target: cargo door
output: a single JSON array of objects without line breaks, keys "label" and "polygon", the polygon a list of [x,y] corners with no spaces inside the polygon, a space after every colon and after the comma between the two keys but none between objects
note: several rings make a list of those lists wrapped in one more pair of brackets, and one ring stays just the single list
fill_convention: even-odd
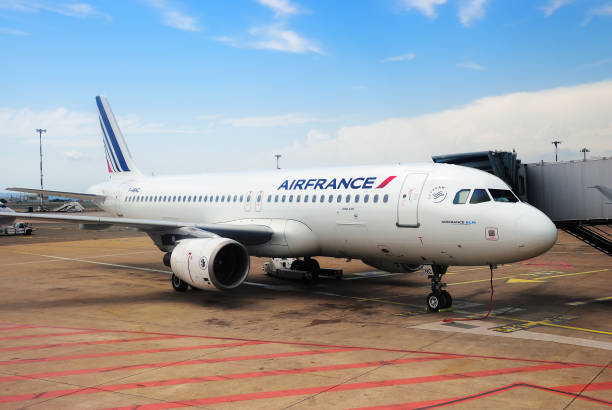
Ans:
[{"label": "cargo door", "polygon": [[418,213],[418,206],[425,181],[427,177],[427,173],[413,173],[407,175],[403,183],[398,202],[397,219],[397,227],[419,227],[420,225]]}]

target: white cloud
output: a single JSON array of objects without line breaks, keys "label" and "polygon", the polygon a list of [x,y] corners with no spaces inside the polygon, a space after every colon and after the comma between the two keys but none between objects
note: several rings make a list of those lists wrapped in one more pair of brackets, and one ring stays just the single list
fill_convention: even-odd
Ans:
[{"label": "white cloud", "polygon": [[386,63],[391,62],[408,61],[414,59],[417,55],[413,53],[407,53],[402,55],[397,56],[389,57],[382,59],[381,62]]},{"label": "white cloud", "polygon": [[98,17],[102,17],[108,20],[112,20],[109,14],[101,12],[91,5],[87,3],[70,3],[59,5],[41,1],[23,0],[0,1],[0,8],[6,9],[19,12],[30,12],[30,13],[42,11],[54,13],[77,18]]},{"label": "white cloud", "polygon": [[541,8],[544,12],[545,16],[550,16],[562,7],[568,5],[574,1],[575,0],[549,0],[549,1],[546,5]]},{"label": "white cloud", "polygon": [[448,1],[446,0],[400,0],[400,4],[407,9],[415,9],[419,11],[428,17],[433,18],[437,17],[436,7],[443,5]]},{"label": "white cloud", "polygon": [[274,12],[277,17],[281,17],[299,14],[303,12],[297,5],[293,4],[288,0],[255,0],[260,4],[270,9]]},{"label": "white cloud", "polygon": [[598,17],[608,17],[612,16],[612,3],[607,3],[595,8],[590,9],[584,19],[581,25],[586,25],[590,23],[593,18]]},{"label": "white cloud", "polygon": [[594,83],[529,92],[522,92],[482,98],[461,107],[413,117],[391,118],[375,123],[343,127],[329,138],[318,138],[312,132],[304,139],[278,150],[294,166],[312,166],[312,158],[317,158],[317,165],[337,165],[431,161],[431,155],[499,149],[504,150],[516,149],[520,158],[526,161],[537,161],[541,159],[550,159],[553,152],[550,142],[561,135],[565,148],[575,151],[576,159],[580,157],[579,149],[586,146],[594,156],[612,155],[612,119],[609,114],[609,109],[612,105],[612,81]]},{"label": "white cloud", "polygon": [[464,63],[460,63],[456,64],[457,67],[471,70],[482,71],[487,69],[488,68],[484,66],[476,63],[470,62],[466,62]]},{"label": "white cloud", "polygon": [[270,116],[255,116],[247,117],[229,118],[222,121],[223,124],[230,125],[234,127],[252,127],[256,128],[263,127],[275,127],[302,124],[320,121],[318,118],[312,116],[301,114],[289,113],[289,114]]},{"label": "white cloud", "polygon": [[469,27],[474,21],[484,18],[485,14],[485,10],[486,0],[461,0],[459,7],[458,16],[460,21],[465,27]]},{"label": "white cloud", "polygon": [[201,30],[196,17],[190,16],[179,10],[175,7],[171,5],[165,0],[145,0],[149,5],[157,10],[161,13],[165,25],[181,30],[187,31],[196,32]]},{"label": "white cloud", "polygon": [[19,30],[6,28],[0,27],[0,34],[14,35],[18,36],[22,36],[29,35],[29,33]]},{"label": "white cloud", "polygon": [[86,154],[80,151],[74,150],[69,150],[71,151],[67,151],[63,152],[64,157],[70,160],[78,161],[81,160],[89,159],[89,155]]},{"label": "white cloud", "polygon": [[284,24],[275,24],[270,26],[256,27],[249,29],[249,34],[254,37],[253,41],[249,43],[250,47],[257,49],[261,49],[272,50],[295,53],[311,53],[324,54],[323,50],[315,43],[301,36],[295,32],[285,27]]}]

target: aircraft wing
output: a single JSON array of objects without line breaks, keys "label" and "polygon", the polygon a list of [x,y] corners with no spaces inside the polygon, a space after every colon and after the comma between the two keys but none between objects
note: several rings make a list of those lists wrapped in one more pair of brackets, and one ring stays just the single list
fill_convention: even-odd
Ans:
[{"label": "aircraft wing", "polygon": [[56,196],[60,197],[80,199],[87,200],[97,200],[101,201],[106,197],[99,195],[82,193],[59,191],[45,190],[25,188],[12,187],[10,188],[6,188],[7,191],[21,192],[34,194],[46,196]]},{"label": "aircraft wing", "polygon": [[224,223],[204,224],[189,222],[158,220],[153,220],[133,218],[113,217],[81,216],[50,214],[32,213],[22,213],[0,212],[0,217],[8,217],[29,220],[40,220],[60,222],[75,223],[98,226],[102,228],[114,225],[132,227],[139,229],[146,232],[151,231],[161,231],[187,227],[199,229],[222,237],[233,239],[246,245],[256,245],[265,243],[269,241],[273,234],[273,230],[269,226],[252,224],[248,225],[228,224]]}]

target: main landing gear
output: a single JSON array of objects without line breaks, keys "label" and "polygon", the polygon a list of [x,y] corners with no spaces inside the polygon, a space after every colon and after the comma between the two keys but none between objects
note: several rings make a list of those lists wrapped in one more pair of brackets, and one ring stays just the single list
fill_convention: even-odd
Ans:
[{"label": "main landing gear", "polygon": [[423,268],[427,274],[429,279],[431,279],[431,288],[432,292],[427,296],[426,302],[428,311],[436,312],[442,309],[449,309],[452,305],[452,298],[449,292],[443,289],[447,285],[441,281],[443,275],[446,273],[448,266],[440,265],[427,265]]}]

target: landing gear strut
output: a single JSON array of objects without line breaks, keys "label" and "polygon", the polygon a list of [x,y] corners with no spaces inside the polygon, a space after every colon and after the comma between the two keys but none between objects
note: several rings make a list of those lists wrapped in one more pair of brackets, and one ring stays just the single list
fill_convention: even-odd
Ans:
[{"label": "landing gear strut", "polygon": [[443,289],[447,285],[441,281],[443,276],[446,272],[448,267],[443,265],[431,265],[429,266],[425,266],[425,271],[428,275],[428,279],[431,279],[431,288],[432,292],[427,296],[426,302],[428,311],[436,312],[442,309],[450,308],[452,305],[452,298],[449,292]]}]

